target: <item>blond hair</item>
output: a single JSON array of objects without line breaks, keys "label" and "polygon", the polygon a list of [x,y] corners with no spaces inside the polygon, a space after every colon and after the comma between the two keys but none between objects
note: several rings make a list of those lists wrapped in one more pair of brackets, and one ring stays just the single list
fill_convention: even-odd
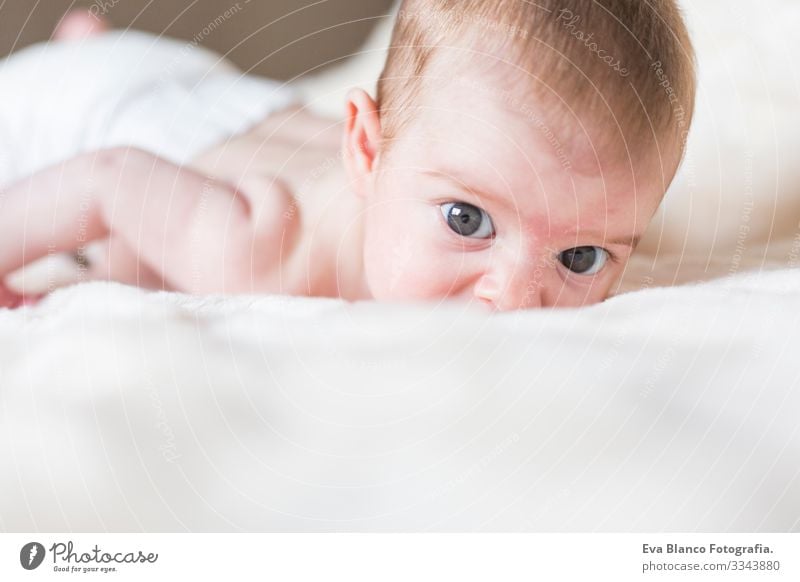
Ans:
[{"label": "blond hair", "polygon": [[529,80],[534,97],[562,103],[571,111],[605,111],[623,131],[627,143],[643,135],[684,142],[693,113],[696,88],[694,54],[686,27],[675,0],[538,0],[534,2],[526,0],[404,0],[395,25],[387,61],[379,81],[377,99],[380,111],[384,140],[394,140],[412,118],[416,101],[427,84],[426,73],[438,52],[447,47],[462,51],[464,41],[469,43],[467,50],[501,55],[522,69],[511,73]]}]

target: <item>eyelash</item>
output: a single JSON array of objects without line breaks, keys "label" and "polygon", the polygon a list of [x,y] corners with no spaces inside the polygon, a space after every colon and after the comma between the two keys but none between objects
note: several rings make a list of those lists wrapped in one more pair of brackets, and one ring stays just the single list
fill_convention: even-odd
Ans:
[{"label": "eyelash", "polygon": [[[608,261],[616,265],[620,265],[622,261],[621,257],[616,253],[600,245],[577,245],[556,253],[553,260],[558,264],[558,256],[564,251],[583,246],[596,246],[604,250],[608,256]],[[434,206],[439,207],[444,204],[467,204],[482,208],[474,203],[463,200],[452,198],[445,198],[434,201]],[[492,218],[496,231],[498,230],[497,225]],[[490,240],[497,238],[497,231],[495,234]]]},{"label": "eyelash", "polygon": [[602,248],[608,255],[608,260],[614,263],[615,265],[620,263],[621,259],[613,252],[607,248],[598,246],[598,248]]}]

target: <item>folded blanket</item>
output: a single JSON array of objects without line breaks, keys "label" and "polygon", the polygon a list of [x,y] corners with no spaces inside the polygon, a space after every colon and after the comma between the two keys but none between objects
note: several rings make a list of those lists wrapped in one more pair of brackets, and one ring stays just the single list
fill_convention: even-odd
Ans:
[{"label": "folded blanket", "polygon": [[634,292],[586,309],[511,313],[491,316],[457,305],[400,306],[282,297],[223,299],[147,293],[118,285],[95,283],[59,291],[38,307],[0,314],[0,529],[15,531],[345,530],[710,531],[800,531],[800,373],[794,352],[800,343],[800,270],[748,274],[699,285]]},{"label": "folded blanket", "polygon": [[221,56],[198,45],[197,41],[187,42],[131,30],[109,32],[83,40],[43,43],[21,50],[0,61],[0,187],[45,167],[86,151],[118,146],[131,146],[145,149],[179,164],[186,163],[199,153],[250,128],[273,112],[288,106],[296,98],[293,92],[277,81],[245,75]]}]

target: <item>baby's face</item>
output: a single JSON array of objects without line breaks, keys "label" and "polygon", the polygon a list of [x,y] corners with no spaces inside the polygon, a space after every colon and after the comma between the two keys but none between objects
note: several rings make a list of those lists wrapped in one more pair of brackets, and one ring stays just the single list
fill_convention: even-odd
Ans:
[{"label": "baby's face", "polygon": [[368,188],[364,254],[366,281],[374,298],[382,300],[423,300],[457,298],[477,302],[498,310],[588,305],[605,299],[619,279],[634,248],[655,212],[677,165],[677,155],[663,169],[657,160],[648,167],[634,167],[593,148],[591,137],[580,139],[569,148],[554,141],[565,133],[547,123],[530,104],[511,103],[483,91],[470,90],[470,82],[450,84],[448,88],[425,96],[420,112],[377,160]]}]

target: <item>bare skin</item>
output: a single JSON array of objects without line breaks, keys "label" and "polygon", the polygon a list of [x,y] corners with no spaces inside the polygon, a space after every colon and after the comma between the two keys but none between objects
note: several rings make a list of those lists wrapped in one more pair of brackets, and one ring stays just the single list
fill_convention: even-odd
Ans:
[{"label": "bare skin", "polygon": [[[59,23],[53,33],[53,40],[76,40],[104,32],[110,28],[104,19],[91,17],[87,12],[81,10],[69,11]],[[35,303],[38,299],[36,295],[27,297],[7,287],[0,278],[0,307],[6,307],[15,308],[27,304]]]},{"label": "bare skin", "polygon": [[[295,107],[269,117],[251,130],[205,152],[183,168],[143,151],[122,148],[84,154],[23,180],[5,192],[0,231],[9,243],[0,256],[0,280],[21,267],[57,252],[86,254],[91,266],[82,278],[112,279],[136,285],[199,293],[271,293],[396,301],[465,300],[493,310],[581,306],[603,301],[614,287],[677,169],[681,151],[673,145],[660,143],[662,154],[632,164],[595,147],[603,127],[590,118],[578,120],[588,131],[573,138],[573,164],[567,165],[538,125],[492,93],[462,90],[488,83],[484,72],[498,65],[491,55],[479,67],[442,57],[437,63],[446,82],[429,94],[418,116],[390,145],[383,140],[381,115],[374,100],[361,89],[350,92],[344,123],[320,118]],[[500,87],[502,76],[487,85]],[[653,141],[646,151],[660,150]]]},{"label": "bare skin", "polygon": [[275,247],[283,249],[275,267],[281,272],[260,284],[255,279],[252,291],[335,297],[354,300],[370,298],[361,275],[360,250],[363,244],[360,217],[365,201],[353,194],[342,161],[342,123],[318,117],[299,108],[292,108],[271,117],[248,133],[221,144],[194,160],[190,166],[201,174],[211,174],[257,196],[273,196],[268,189],[279,184],[285,193],[279,206],[262,199],[260,203],[271,216]]},{"label": "bare skin", "polygon": [[[338,259],[357,255],[358,228],[344,237],[332,224],[359,211],[362,201],[342,190],[346,181],[341,163],[341,124],[315,116],[296,107],[269,117],[245,133],[222,143],[180,168],[149,153],[126,148],[86,153],[21,181],[5,191],[6,206],[0,221],[6,240],[25,241],[16,256],[11,247],[0,258],[0,276],[60,252],[75,254],[81,264],[75,271],[76,280],[113,280],[145,287],[203,293],[266,293],[363,298],[367,295],[358,276],[359,262]],[[82,11],[68,13],[54,32],[53,40],[77,40],[107,30],[109,24]],[[0,305],[16,306],[25,302],[23,297],[0,284]],[[49,192],[49,196],[29,196],[28,192]]]},{"label": "bare skin", "polygon": [[[103,256],[95,252],[87,279],[106,279],[198,293],[274,293],[361,298],[365,296],[352,261],[347,261],[347,270],[337,268],[337,255],[350,258],[359,243],[357,229],[346,236],[335,224],[358,212],[359,199],[349,195],[350,204],[343,204],[341,172],[326,171],[313,181],[301,168],[319,166],[338,157],[338,148],[325,137],[308,146],[310,136],[327,123],[293,109],[270,119],[253,130],[203,154],[188,167],[178,167],[145,151],[123,148],[87,153],[33,175],[7,190],[5,207],[0,219],[0,230],[8,240],[26,241],[16,254],[7,249],[0,257],[0,273],[10,273],[28,263],[57,252],[72,253],[94,242],[103,244]],[[28,192],[53,192],[59,196],[29,196]],[[283,124],[288,118],[301,123]]]}]

